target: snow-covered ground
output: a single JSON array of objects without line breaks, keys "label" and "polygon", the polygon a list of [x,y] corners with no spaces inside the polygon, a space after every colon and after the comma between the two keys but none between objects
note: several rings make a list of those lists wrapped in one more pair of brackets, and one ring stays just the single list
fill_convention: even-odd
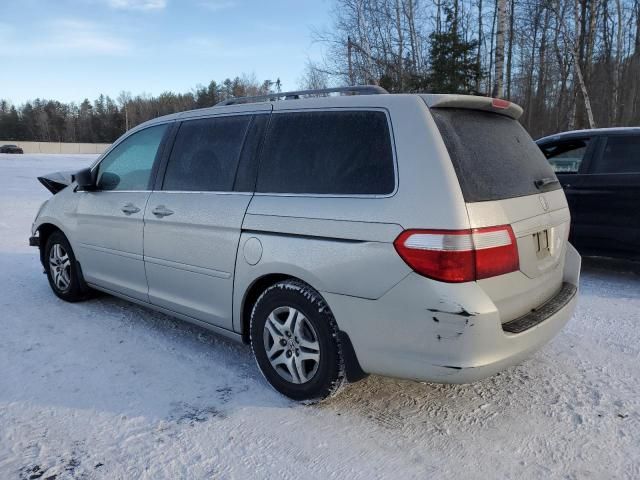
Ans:
[{"label": "snow-covered ground", "polygon": [[83,168],[94,156],[0,155],[0,478],[103,478],[107,479],[292,478],[438,478],[560,478],[573,479],[640,478],[640,268],[622,263],[586,261],[583,269],[581,299],[575,317],[555,340],[523,364],[477,384],[460,386],[422,384],[377,377],[350,386],[338,396],[317,406],[297,405],[274,393],[261,377],[246,346],[234,344],[201,329],[107,296],[78,304],[64,304],[51,293],[37,258],[37,250],[27,246],[30,225],[40,203],[50,194],[34,178],[42,173]]}]

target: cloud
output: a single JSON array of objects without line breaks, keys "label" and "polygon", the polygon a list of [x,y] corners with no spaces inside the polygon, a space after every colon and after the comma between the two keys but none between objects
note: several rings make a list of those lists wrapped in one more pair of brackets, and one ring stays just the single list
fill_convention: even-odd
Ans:
[{"label": "cloud", "polygon": [[103,55],[120,55],[126,53],[130,50],[130,46],[120,38],[113,36],[102,30],[101,25],[86,21],[70,19],[64,19],[51,22],[51,36],[52,46],[61,50],[83,53]]},{"label": "cloud", "polygon": [[26,39],[19,30],[6,25],[0,24],[0,55],[14,57],[43,57],[58,56],[64,58],[78,56],[120,56],[128,54],[132,47],[122,38],[114,36],[103,30],[101,26],[89,21],[74,19],[54,19],[40,26],[36,34]]},{"label": "cloud", "polygon": [[238,6],[238,3],[234,0],[200,0],[197,4],[201,7],[211,11],[216,12],[222,10],[233,8]]},{"label": "cloud", "polygon": [[146,11],[157,10],[161,10],[165,8],[167,4],[167,0],[106,0],[107,4],[111,7],[116,9],[129,10],[141,10]]}]

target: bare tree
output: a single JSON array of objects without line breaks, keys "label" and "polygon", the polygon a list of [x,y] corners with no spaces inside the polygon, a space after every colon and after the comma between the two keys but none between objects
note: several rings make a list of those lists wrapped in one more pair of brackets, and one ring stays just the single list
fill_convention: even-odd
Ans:
[{"label": "bare tree", "polygon": [[131,93],[127,91],[123,91],[119,94],[118,99],[120,106],[124,113],[125,123],[125,131],[128,131],[130,129],[129,114],[129,104],[131,101]]},{"label": "bare tree", "polygon": [[[622,125],[640,122],[640,52],[639,0],[334,0],[333,26],[316,37],[326,48],[326,61],[317,67],[327,74],[329,83],[346,84],[378,83],[391,91],[460,91],[449,83],[436,81],[442,70],[455,70],[457,63],[472,62],[478,74],[462,90],[469,93],[488,93],[520,103],[526,110],[521,120],[534,136],[564,129],[590,127],[597,125]],[[470,42],[474,45],[471,52],[460,47],[460,42]],[[435,54],[439,71],[434,70]]]},{"label": "bare tree", "polygon": [[321,89],[328,88],[329,84],[329,75],[318,66],[317,64],[310,60],[308,60],[303,75],[299,82],[299,88],[311,90],[314,89]]},{"label": "bare tree", "polygon": [[506,18],[506,0],[496,0],[497,8],[497,23],[496,38],[495,61],[495,81],[492,93],[492,97],[503,97],[504,95],[503,87],[504,71],[504,37]]}]

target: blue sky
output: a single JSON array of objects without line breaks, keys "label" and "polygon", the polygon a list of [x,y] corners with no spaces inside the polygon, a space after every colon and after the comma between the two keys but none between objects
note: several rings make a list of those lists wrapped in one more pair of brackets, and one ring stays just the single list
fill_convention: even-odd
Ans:
[{"label": "blue sky", "polygon": [[86,97],[93,101],[101,92],[116,97],[121,90],[137,93],[159,94],[164,91],[186,92],[201,84],[243,74],[254,74],[259,80],[280,78],[285,89],[296,89],[308,57],[317,61],[321,56],[321,47],[312,42],[312,28],[323,28],[328,24],[331,0],[0,0],[0,96],[17,104],[37,97],[80,102]]}]

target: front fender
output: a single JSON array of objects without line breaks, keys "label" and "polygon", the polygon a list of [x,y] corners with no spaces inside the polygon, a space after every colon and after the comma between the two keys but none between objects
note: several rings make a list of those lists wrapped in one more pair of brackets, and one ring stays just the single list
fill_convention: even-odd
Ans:
[{"label": "front fender", "polygon": [[75,251],[75,233],[77,226],[77,210],[78,198],[73,189],[67,188],[52,197],[43,204],[32,224],[31,230],[31,234],[35,236],[40,230],[43,225],[51,225],[62,231],[69,241],[72,247]]}]

